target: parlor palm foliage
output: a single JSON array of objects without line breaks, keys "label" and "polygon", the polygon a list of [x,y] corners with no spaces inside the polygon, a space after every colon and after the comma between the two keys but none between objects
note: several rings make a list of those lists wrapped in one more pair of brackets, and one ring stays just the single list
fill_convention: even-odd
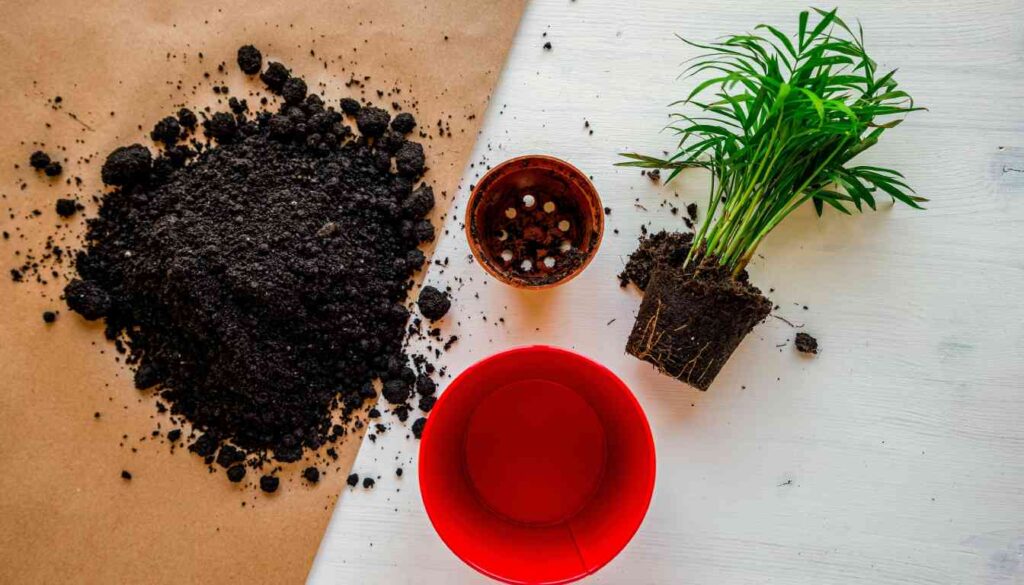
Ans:
[{"label": "parlor palm foliage", "polygon": [[863,29],[858,25],[856,32],[832,11],[815,10],[800,13],[796,35],[791,37],[771,25],[758,25],[752,34],[734,35],[715,43],[684,42],[705,51],[689,63],[682,75],[702,79],[686,98],[671,105],[696,112],[674,112],[669,128],[679,136],[678,152],[665,159],[633,153],[622,154],[629,160],[619,165],[670,170],[669,181],[687,167],[701,167],[711,171],[713,178],[705,222],[701,226],[687,262],[698,255],[729,267],[734,275],[743,270],[764,238],[788,215],[810,199],[820,216],[825,204],[846,215],[865,206],[875,209],[878,194],[918,209],[925,199],[916,195],[899,172],[888,168],[854,164],[852,159],[877,143],[884,132],[898,125],[908,112],[919,110],[910,95],[899,89],[893,70],[881,75],[864,48]]}]

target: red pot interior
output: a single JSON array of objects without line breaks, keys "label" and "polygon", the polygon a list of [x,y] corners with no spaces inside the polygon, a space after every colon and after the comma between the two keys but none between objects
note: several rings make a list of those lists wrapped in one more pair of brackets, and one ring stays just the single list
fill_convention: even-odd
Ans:
[{"label": "red pot interior", "polygon": [[611,371],[578,354],[548,346],[530,346],[499,353],[473,365],[448,386],[432,412],[420,445],[419,478],[425,509],[440,537],[457,556],[484,574],[509,583],[566,583],[595,572],[621,551],[639,528],[650,503],[655,477],[654,444],[645,415],[629,389]]}]

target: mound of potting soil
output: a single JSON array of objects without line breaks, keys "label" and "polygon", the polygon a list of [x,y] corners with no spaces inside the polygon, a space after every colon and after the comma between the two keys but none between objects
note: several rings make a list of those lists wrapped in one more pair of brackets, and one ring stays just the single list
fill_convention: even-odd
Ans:
[{"label": "mound of potting soil", "polygon": [[[351,119],[306,91],[306,84],[278,63],[269,63],[262,80],[285,99],[279,110],[249,114],[246,105],[231,98],[232,112],[215,112],[202,123],[202,131],[215,142],[205,148],[196,140],[184,145],[197,118],[187,110],[161,121],[152,133],[165,149],[155,158],[148,148],[136,144],[113,151],[102,168],[103,180],[118,187],[102,198],[98,217],[89,220],[85,247],[76,258],[77,277],[64,290],[68,306],[87,319],[105,319],[108,339],[125,339],[139,390],[153,388],[170,405],[171,413],[187,419],[201,434],[189,449],[231,471],[232,482],[245,476],[241,463],[265,460],[293,461],[345,433],[339,422],[376,395],[374,380],[406,386],[416,377],[402,348],[408,311],[404,306],[412,275],[425,261],[417,245],[434,237],[434,228],[425,218],[435,202],[429,186],[417,184],[425,166],[422,148],[394,130],[386,130],[390,117],[386,111],[365,106]],[[410,392],[391,394],[393,410],[408,417]],[[238,59],[251,72],[258,68],[257,53],[245,47]],[[355,134],[346,121],[357,123],[363,135]]]}]

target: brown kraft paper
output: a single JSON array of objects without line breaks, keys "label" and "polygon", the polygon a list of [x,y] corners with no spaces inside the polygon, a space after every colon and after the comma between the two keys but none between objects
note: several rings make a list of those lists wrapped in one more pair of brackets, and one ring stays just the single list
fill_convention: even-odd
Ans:
[{"label": "brown kraft paper", "polygon": [[[74,247],[84,229],[83,218],[96,212],[92,196],[103,191],[98,169],[112,148],[134,142],[147,143],[153,123],[181,107],[225,106],[226,99],[211,92],[211,80],[223,80],[240,99],[265,89],[258,80],[241,74],[234,60],[238,46],[251,43],[261,49],[265,59],[283,62],[333,105],[345,95],[377,100],[376,89],[402,88],[399,100],[414,111],[421,126],[450,125],[451,137],[424,139],[429,170],[425,177],[438,195],[435,224],[453,198],[523,8],[523,1],[250,2],[234,1],[214,3],[118,0],[27,2],[3,1],[0,23],[0,62],[4,98],[0,113],[0,228],[11,235],[0,247],[0,583],[295,583],[303,581],[363,436],[353,433],[337,447],[340,458],[312,488],[300,478],[302,462],[285,467],[279,492],[268,496],[253,488],[251,470],[245,488],[232,483],[181,447],[172,453],[165,438],[148,436],[161,422],[164,433],[171,428],[155,407],[154,396],[134,390],[131,375],[97,324],[68,311],[60,296],[66,277],[15,284],[7,272],[21,263],[14,250],[40,250],[57,223],[67,223],[58,242]],[[28,155],[40,146],[64,164],[64,174],[52,180],[28,167]],[[55,199],[75,193],[88,209],[68,221],[56,217]],[[353,77],[367,79],[365,94],[344,84]],[[55,324],[44,325],[41,315],[44,310],[61,311]],[[77,175],[84,183],[77,189],[65,183]],[[122,469],[132,473],[130,482],[121,478]]]}]

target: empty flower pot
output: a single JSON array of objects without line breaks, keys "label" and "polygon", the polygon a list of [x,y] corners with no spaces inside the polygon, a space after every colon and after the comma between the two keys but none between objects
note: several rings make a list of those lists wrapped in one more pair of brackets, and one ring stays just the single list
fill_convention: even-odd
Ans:
[{"label": "empty flower pot", "polygon": [[593,573],[614,558],[632,538],[647,512],[655,482],[655,451],[651,432],[641,407],[626,385],[608,369],[578,354],[550,346],[530,346],[505,351],[482,360],[459,375],[440,396],[422,436],[419,463],[420,489],[427,513],[440,538],[462,560],[485,575],[509,583],[567,583]]}]

